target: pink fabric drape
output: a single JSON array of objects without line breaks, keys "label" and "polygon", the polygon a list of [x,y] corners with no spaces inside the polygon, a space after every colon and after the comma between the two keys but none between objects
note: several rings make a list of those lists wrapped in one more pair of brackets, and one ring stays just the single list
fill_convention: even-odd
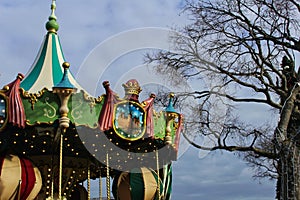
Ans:
[{"label": "pink fabric drape", "polygon": [[183,116],[184,115],[180,114],[178,123],[178,127],[175,134],[175,140],[174,142],[176,151],[178,151],[179,144],[180,138],[180,134],[183,127],[183,123],[182,125],[183,120]]},{"label": "pink fabric drape", "polygon": [[104,81],[103,83],[104,89],[105,87],[106,93],[105,100],[102,108],[100,114],[98,122],[100,130],[103,131],[105,131],[111,129],[113,125],[113,121],[112,121],[114,109],[114,105],[118,102],[117,95],[110,89],[110,85],[108,81]]},{"label": "pink fabric drape", "polygon": [[24,76],[23,74],[19,73],[15,81],[12,82],[8,84],[9,89],[6,93],[6,94],[8,97],[8,122],[14,124],[12,125],[17,126],[20,128],[25,128],[25,123],[26,117],[22,101],[20,95],[20,90],[19,92],[20,86],[20,82],[23,80]]},{"label": "pink fabric drape", "polygon": [[151,94],[149,98],[148,99],[143,101],[142,104],[143,105],[145,105],[144,108],[147,114],[146,115],[146,132],[148,135],[148,137],[153,138],[154,136],[154,130],[153,113],[153,106],[155,98],[156,97],[155,94]]}]

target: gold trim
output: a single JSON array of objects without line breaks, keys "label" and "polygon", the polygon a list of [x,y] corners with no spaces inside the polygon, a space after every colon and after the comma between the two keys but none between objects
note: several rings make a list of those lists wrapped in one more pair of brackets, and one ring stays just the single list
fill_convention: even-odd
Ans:
[{"label": "gold trim", "polygon": [[26,125],[30,126],[43,125],[53,125],[54,123],[54,121],[44,122],[35,121],[34,123],[29,123],[29,121],[27,120],[25,121]]},{"label": "gold trim", "polygon": [[91,96],[83,90],[80,90],[80,94],[81,92],[83,96],[86,101],[89,101],[97,103],[101,103],[101,102],[104,98],[105,95],[104,94],[100,96],[96,97],[96,98]]},{"label": "gold trim", "polygon": [[100,104],[104,99],[104,97],[105,95],[98,96],[97,98],[91,96],[83,90],[80,91],[80,92],[82,95],[84,100],[88,102],[89,102],[90,110],[91,113],[93,109],[96,105],[96,104]]},{"label": "gold trim", "polygon": [[87,124],[76,123],[72,121],[69,122],[73,124],[77,127],[77,126],[81,126],[87,128],[94,129],[94,130],[98,128],[99,128],[99,126],[97,122],[95,122],[94,126],[91,126]]},{"label": "gold trim", "polygon": [[30,104],[31,102],[31,109],[34,110],[34,105],[38,100],[38,99],[42,97],[44,93],[50,91],[46,88],[45,88],[40,91],[36,93],[30,93],[26,91],[22,88],[20,88],[20,93],[26,100],[27,98]]},{"label": "gold trim", "polygon": [[153,117],[159,118],[163,116],[164,118],[165,116],[164,115],[164,111],[158,111],[158,112],[155,110],[153,110]]},{"label": "gold trim", "polygon": [[8,121],[8,113],[9,115],[8,111],[8,107],[9,101],[8,103],[8,98],[3,91],[0,91],[0,96],[2,96],[4,101],[5,101],[5,119],[1,127],[0,128],[0,132],[5,129],[6,126]]},{"label": "gold trim", "polygon": [[[117,135],[123,139],[130,141],[135,141],[141,139],[144,135],[146,131],[146,122],[147,114],[143,107],[139,103],[132,101],[124,100],[120,102],[118,102],[118,103],[114,105],[113,119],[113,123],[112,121],[114,131]],[[135,105],[136,105],[144,111],[144,115],[143,122],[144,123],[143,132],[137,137],[133,138],[129,138],[121,134],[116,130],[117,128],[115,126],[114,120],[116,119],[115,112],[116,114],[116,109],[118,105],[126,103],[130,103],[129,102]]]},{"label": "gold trim", "polygon": [[4,93],[8,91],[9,90],[9,86],[7,85],[6,85],[1,89],[3,90],[0,90],[1,93]]}]

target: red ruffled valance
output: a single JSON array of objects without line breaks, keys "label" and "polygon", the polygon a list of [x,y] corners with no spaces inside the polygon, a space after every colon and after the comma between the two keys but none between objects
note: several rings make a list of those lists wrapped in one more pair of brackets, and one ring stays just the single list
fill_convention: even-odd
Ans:
[{"label": "red ruffled valance", "polygon": [[146,117],[146,132],[148,135],[148,137],[153,138],[154,136],[154,130],[153,113],[153,108],[155,97],[156,97],[155,94],[151,94],[149,98],[141,103],[143,104],[141,105],[145,105],[144,108],[147,114]]},{"label": "red ruffled valance", "polygon": [[176,151],[178,151],[180,138],[180,134],[183,127],[183,116],[181,113],[179,116],[178,122],[178,126],[176,131],[174,144],[175,146]]},{"label": "red ruffled valance", "polygon": [[105,87],[106,93],[105,100],[102,108],[100,114],[98,122],[100,130],[103,131],[105,131],[111,129],[113,126],[113,122],[112,117],[113,119],[114,106],[118,101],[117,94],[116,94],[110,89],[110,85],[108,81],[104,81],[103,83],[104,89]]},{"label": "red ruffled valance", "polygon": [[20,95],[20,90],[19,92],[20,86],[20,82],[23,80],[24,76],[23,74],[19,73],[15,81],[12,82],[7,85],[8,86],[8,90],[6,93],[6,94],[8,97],[8,122],[14,124],[12,125],[17,126],[20,128],[25,128],[25,125],[26,117],[22,101]]}]

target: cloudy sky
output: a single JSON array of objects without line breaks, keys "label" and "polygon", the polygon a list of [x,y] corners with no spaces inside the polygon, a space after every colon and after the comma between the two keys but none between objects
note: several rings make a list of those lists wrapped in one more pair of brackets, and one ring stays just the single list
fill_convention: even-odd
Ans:
[{"label": "cloudy sky", "polygon": [[[89,83],[81,83],[93,85],[89,92],[98,95],[103,92],[96,88],[105,78],[114,83],[116,88],[118,83],[132,75],[144,80],[147,73],[144,68],[142,55],[149,49],[168,49],[167,30],[172,27],[183,26],[187,21],[187,17],[181,13],[182,2],[178,0],[153,0],[149,1],[133,0],[96,0],[80,1],[76,0],[68,1],[56,0],[57,7],[56,14],[60,28],[58,32],[66,60],[71,63],[71,71],[81,80],[86,80],[85,76],[90,76]],[[267,200],[274,199],[275,193],[274,182],[253,180],[252,176],[253,172],[247,167],[245,163],[237,158],[232,154],[224,152],[215,152],[199,157],[199,151],[183,143],[181,157],[174,163],[173,200],[196,200],[200,199],[209,200]],[[25,74],[34,60],[46,31],[44,26],[50,13],[51,0],[1,0],[0,5],[0,58],[1,62],[0,73],[0,84],[4,85],[12,81],[19,71]],[[160,81],[160,78],[151,77],[151,82]],[[99,78],[94,80],[93,75]]]}]

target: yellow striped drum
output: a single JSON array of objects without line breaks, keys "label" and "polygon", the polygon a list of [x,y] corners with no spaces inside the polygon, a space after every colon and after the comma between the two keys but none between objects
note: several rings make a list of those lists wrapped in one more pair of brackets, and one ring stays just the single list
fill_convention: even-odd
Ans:
[{"label": "yellow striped drum", "polygon": [[4,156],[0,156],[0,199],[3,200],[13,199],[22,200],[31,200],[35,198],[38,194],[42,186],[42,180],[40,172],[33,164],[30,160],[13,155],[6,155]]}]

